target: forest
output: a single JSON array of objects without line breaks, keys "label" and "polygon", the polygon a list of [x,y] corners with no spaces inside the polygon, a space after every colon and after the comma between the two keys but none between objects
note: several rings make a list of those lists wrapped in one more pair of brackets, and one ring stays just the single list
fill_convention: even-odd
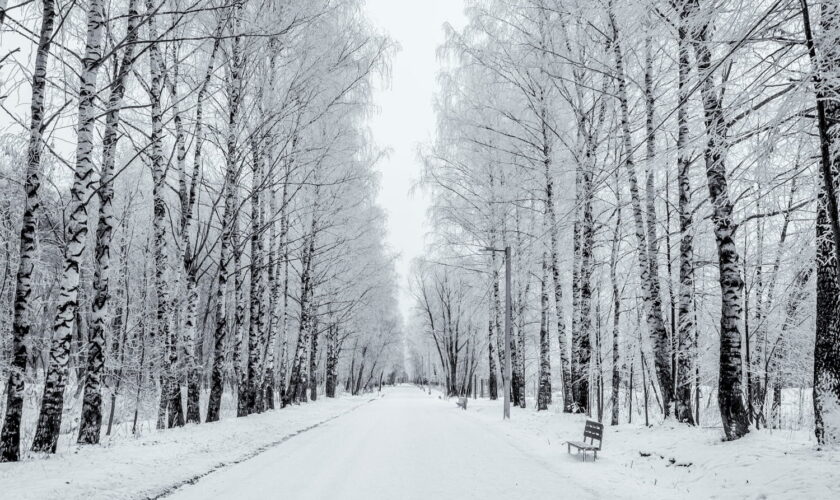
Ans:
[{"label": "forest", "polygon": [[0,458],[13,462],[29,451],[55,453],[60,435],[83,444],[95,444],[119,425],[136,433],[144,424],[163,429],[255,413],[344,391],[357,394],[396,376],[402,367],[392,252],[384,246],[384,212],[376,203],[377,178],[373,167],[383,153],[369,139],[363,120],[372,111],[371,82],[386,76],[394,42],[368,24],[359,1],[158,0],[14,1],[1,4],[3,38],[0,53],[0,106],[3,111],[0,164],[0,267],[0,376],[3,380]]},{"label": "forest", "polygon": [[[725,440],[736,440],[756,428],[812,429],[820,445],[840,440],[840,334],[837,275],[838,237],[837,197],[840,64],[840,7],[835,2],[714,0],[489,0],[469,2],[463,29],[449,28],[438,55],[444,62],[436,102],[438,122],[435,138],[422,148],[424,167],[421,184],[432,196],[430,240],[427,255],[415,261],[411,283],[417,311],[410,320],[413,337],[409,364],[417,377],[443,383],[450,395],[478,392],[495,400],[510,383],[513,404],[545,411],[553,402],[569,413],[583,413],[614,425],[644,419],[645,424],[671,419],[693,426],[721,426]],[[500,250],[508,247],[511,261],[511,337],[505,342],[505,259]],[[509,377],[503,368],[505,356],[512,360]]]}]

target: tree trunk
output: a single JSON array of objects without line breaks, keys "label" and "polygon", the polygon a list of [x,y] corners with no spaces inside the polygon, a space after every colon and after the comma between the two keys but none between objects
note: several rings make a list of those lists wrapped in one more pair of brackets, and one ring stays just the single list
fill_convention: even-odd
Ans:
[{"label": "tree trunk", "polygon": [[19,264],[17,273],[12,330],[12,358],[6,390],[6,411],[0,441],[0,461],[19,461],[20,443],[20,430],[23,408],[27,354],[27,343],[29,339],[31,324],[30,314],[32,286],[32,275],[34,271],[36,252],[36,229],[40,204],[42,131],[44,116],[46,74],[56,12],[54,0],[43,0],[43,12],[32,80],[29,138],[24,188],[26,194],[20,236]]},{"label": "tree trunk", "polygon": [[[270,296],[269,329],[269,336],[264,365],[263,386],[261,391],[269,409],[274,409],[275,375],[274,369],[276,362],[275,355],[278,332],[282,319],[279,305],[282,291],[278,277],[280,271],[278,259],[278,237],[276,226],[272,221],[270,226],[268,260],[268,274],[267,279]],[[276,188],[272,187],[270,191],[270,205],[269,212],[274,216],[277,212],[276,199],[277,195]],[[281,209],[281,222],[285,216],[287,197],[286,183],[284,181]],[[284,248],[286,244],[285,227],[281,227],[279,238],[279,245]]]},{"label": "tree trunk", "polygon": [[573,337],[572,356],[573,360],[571,368],[572,372],[573,411],[577,413],[588,413],[590,409],[590,401],[589,397],[590,387],[589,383],[591,352],[592,320],[592,295],[591,284],[594,267],[593,251],[594,241],[594,220],[592,200],[593,184],[592,163],[595,159],[588,154],[580,171],[583,205],[581,210],[580,237],[579,304],[578,334]]},{"label": "tree trunk", "polygon": [[[494,357],[494,352],[496,348],[496,337],[500,336],[499,326],[500,322],[499,275],[495,251],[491,255],[491,270],[493,294],[490,306],[488,337],[488,341],[489,399],[496,400],[498,396],[498,388],[496,364],[496,360]],[[491,245],[495,244],[494,230],[491,230]]]},{"label": "tree trunk", "polygon": [[821,22],[824,39],[818,44],[823,58],[819,59],[811,30],[807,1],[801,0],[806,39],[812,64],[816,73],[816,96],[821,158],[821,180],[817,200],[817,248],[816,255],[817,289],[816,335],[814,355],[814,380],[813,399],[815,423],[815,435],[820,445],[840,443],[840,314],[840,286],[838,268],[840,262],[840,223],[838,219],[837,196],[840,157],[837,153],[837,140],[832,132],[840,121],[840,105],[833,98],[838,89],[835,75],[840,63],[837,28],[840,23],[840,9],[833,3],[822,4]]},{"label": "tree trunk", "polygon": [[609,12],[613,36],[612,43],[615,59],[618,88],[618,96],[621,112],[621,125],[624,156],[623,161],[627,168],[637,243],[637,251],[640,270],[640,279],[647,316],[647,323],[654,342],[654,361],[663,399],[663,409],[666,417],[670,416],[670,406],[673,387],[671,372],[668,335],[663,319],[661,299],[659,292],[658,275],[654,276],[651,272],[655,263],[650,262],[650,250],[647,231],[645,227],[631,140],[630,121],[623,56],[619,32],[611,6]]},{"label": "tree trunk", "polygon": [[301,288],[301,301],[298,339],[293,359],[288,389],[283,405],[298,401],[301,395],[305,396],[306,380],[305,364],[306,360],[306,351],[310,341],[310,324],[312,320],[310,316],[312,257],[314,246],[316,224],[313,216],[310,233],[306,239],[302,257]]},{"label": "tree trunk", "polygon": [[[284,237],[282,260],[284,268],[283,291],[283,311],[282,315],[283,319],[282,334],[280,356],[279,378],[280,400],[282,404],[286,397],[286,385],[288,361],[288,337],[289,309],[288,305],[289,297],[289,259],[288,246]],[[281,222],[287,230],[288,227],[288,215],[285,213]]]},{"label": "tree trunk", "polygon": [[[91,195],[94,174],[93,155],[93,136],[96,117],[95,107],[96,83],[101,55],[101,45],[104,28],[102,0],[89,0],[87,15],[87,38],[79,89],[79,99],[76,160],[73,185],[71,192],[70,212],[66,230],[63,270],[50,351],[50,359],[36,432],[33,444],[33,451],[55,453],[61,424],[65,388],[68,372],[72,326],[77,314],[81,260],[86,244],[88,229],[87,202]],[[91,355],[100,357],[98,364],[102,363],[100,351]]]},{"label": "tree trunk", "polygon": [[[687,102],[689,97],[688,82],[690,68],[687,12],[685,8],[679,8],[678,41],[679,58],[678,65],[678,100],[677,119],[678,125],[677,148],[677,159],[679,200],[678,205],[681,237],[680,244],[679,292],[677,345],[676,364],[675,415],[678,421],[691,425],[695,424],[692,409],[691,386],[693,376],[692,363],[696,356],[692,349],[695,330],[693,319],[694,270],[693,255],[693,209],[691,201],[690,171],[691,153],[687,144],[689,136]],[[699,384],[699,380],[694,380],[695,384]]]},{"label": "tree trunk", "polygon": [[[718,251],[720,283],[722,301],[720,335],[720,355],[718,399],[724,431],[727,440],[739,439],[750,430],[742,393],[741,338],[740,325],[742,318],[741,294],[743,290],[742,267],[733,236],[735,228],[732,218],[733,205],[729,197],[725,163],[727,130],[721,101],[712,77],[712,55],[708,43],[709,24],[703,24],[692,38],[695,52],[697,71],[701,78],[701,96],[703,104],[706,139],[704,151],[708,188],[713,209],[712,218]],[[692,0],[691,8],[697,8],[700,0]]]},{"label": "tree trunk", "polygon": [[106,323],[109,317],[111,248],[113,232],[116,226],[113,204],[114,190],[115,154],[118,138],[119,115],[125,90],[125,83],[133,65],[135,43],[140,19],[138,9],[139,0],[131,0],[128,9],[128,23],[125,50],[116,76],[110,85],[110,94],[103,141],[103,162],[98,193],[100,201],[98,225],[96,234],[94,288],[96,293],[91,306],[92,325],[88,343],[88,354],[86,376],[84,382],[84,393],[78,440],[79,444],[99,444],[102,419],[101,381],[104,362],[104,355]]},{"label": "tree trunk", "polygon": [[262,377],[261,362],[262,346],[261,337],[264,330],[261,326],[263,314],[262,305],[264,293],[263,275],[264,267],[262,251],[262,230],[260,220],[262,179],[263,173],[261,151],[261,145],[257,144],[255,137],[256,133],[252,133],[252,144],[253,162],[251,204],[251,231],[250,240],[251,254],[250,277],[250,312],[248,338],[247,386],[239,388],[247,392],[247,414],[258,412],[259,407],[258,396],[259,385]]},{"label": "tree trunk", "polygon": [[[237,390],[237,417],[247,416],[247,372],[242,365],[242,353],[245,334],[245,301],[243,281],[243,274],[241,267],[242,250],[240,237],[239,216],[235,211],[233,216],[231,241],[233,246],[234,267],[235,311],[235,319],[233,327],[235,331],[233,354],[234,383]],[[234,187],[234,206],[239,207],[238,189]]]},{"label": "tree trunk", "polygon": [[[228,89],[229,96],[227,147],[225,162],[226,173],[222,191],[224,198],[224,208],[221,222],[220,253],[217,274],[217,285],[214,318],[215,325],[214,338],[213,361],[211,376],[211,385],[206,417],[206,422],[217,422],[220,417],[221,401],[224,387],[225,340],[228,327],[226,307],[227,285],[229,274],[228,266],[230,259],[233,212],[236,209],[234,205],[236,141],[235,134],[239,104],[238,81],[241,61],[239,54],[239,39],[235,36],[233,59],[231,67],[231,85]],[[197,176],[201,170],[201,160],[204,137],[203,132],[203,105],[208,85],[211,80],[215,57],[221,42],[222,29],[224,24],[220,22],[216,31],[217,35],[202,85],[197,96],[196,109],[195,144],[193,175]],[[189,234],[185,238],[189,242]]]},{"label": "tree trunk", "polygon": [[551,377],[550,354],[549,321],[549,301],[547,284],[548,278],[548,257],[546,252],[543,252],[542,260],[541,291],[540,338],[540,355],[539,378],[539,386],[537,400],[537,410],[547,410],[551,402]]},{"label": "tree trunk", "polygon": [[337,378],[338,352],[337,340],[338,330],[336,324],[331,324],[328,328],[326,366],[325,389],[326,398],[334,398],[336,394]]},{"label": "tree trunk", "polygon": [[615,214],[616,220],[612,243],[610,263],[610,279],[612,287],[613,311],[612,360],[611,425],[619,425],[619,398],[621,379],[619,350],[620,352],[620,319],[621,295],[616,272],[619,256],[621,237],[621,201],[620,192],[621,186],[616,174],[616,205]]},{"label": "tree trunk", "polygon": [[310,338],[309,361],[309,386],[310,400],[315,401],[317,398],[317,363],[318,335],[317,306],[313,306],[313,310],[317,314],[313,314]]}]

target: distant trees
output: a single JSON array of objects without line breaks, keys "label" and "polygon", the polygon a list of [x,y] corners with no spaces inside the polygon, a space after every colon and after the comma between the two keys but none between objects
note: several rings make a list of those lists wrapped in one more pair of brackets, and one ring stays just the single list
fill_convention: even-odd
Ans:
[{"label": "distant trees", "polygon": [[[276,4],[245,0],[123,0],[107,6],[99,0],[62,5],[46,0],[4,11],[3,31],[41,32],[33,62],[16,51],[4,55],[2,93],[27,82],[32,91],[26,163],[18,162],[21,127],[3,129],[0,186],[4,198],[25,200],[22,215],[14,206],[2,207],[2,219],[21,231],[17,240],[3,248],[3,261],[18,277],[0,289],[0,311],[14,312],[13,322],[1,335],[11,331],[11,349],[0,352],[0,373],[6,380],[1,460],[17,461],[30,433],[25,415],[41,408],[31,449],[55,453],[60,437],[74,429],[66,422],[81,402],[78,443],[98,443],[102,434],[104,401],[110,401],[106,433],[133,413],[133,428],[154,418],[159,428],[217,420],[240,401],[238,416],[274,408],[279,392],[304,402],[297,373],[308,377],[311,400],[323,389],[334,398],[339,377],[354,381],[355,394],[396,369],[396,340],[401,327],[396,311],[393,258],[384,247],[383,213],[376,207],[373,165],[380,156],[365,136],[363,118],[370,108],[371,83],[387,66],[392,42],[370,29],[360,2],[292,1]],[[31,407],[25,395],[25,384],[44,389],[39,407]],[[301,351],[290,364],[286,346],[297,331]],[[6,98],[3,109],[17,122],[24,109]],[[73,162],[55,140],[76,145]],[[74,173],[72,182],[54,165],[68,164]],[[34,73],[7,72],[10,60]],[[37,316],[56,317],[51,333]],[[203,391],[210,392],[206,412],[198,405]],[[348,350],[348,340],[365,351]],[[56,89],[61,98],[44,98]]]},{"label": "distant trees", "polygon": [[448,396],[472,394],[474,377],[479,361],[477,346],[483,341],[481,324],[469,312],[476,304],[476,297],[471,283],[460,277],[453,279],[449,277],[444,269],[433,266],[419,265],[415,270],[413,292],[418,302],[418,315],[422,325],[423,340],[430,343],[442,372],[441,380]]}]

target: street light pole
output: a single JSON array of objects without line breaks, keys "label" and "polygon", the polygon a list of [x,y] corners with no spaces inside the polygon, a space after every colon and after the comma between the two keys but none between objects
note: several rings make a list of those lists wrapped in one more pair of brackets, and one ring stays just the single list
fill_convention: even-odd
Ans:
[{"label": "street light pole", "polygon": [[511,355],[512,303],[511,295],[512,291],[511,281],[512,279],[511,264],[511,246],[506,246],[504,250],[487,247],[483,250],[496,253],[504,252],[505,266],[505,346],[504,367],[502,371],[503,399],[504,397],[503,412],[503,419],[510,419],[511,383],[512,378]]},{"label": "street light pole", "polygon": [[506,275],[505,280],[506,288],[505,301],[506,305],[505,326],[505,380],[503,381],[504,387],[504,419],[510,419],[510,408],[512,371],[511,366],[511,334],[512,312],[511,285],[511,246],[506,246],[504,250],[505,258],[505,267]]}]

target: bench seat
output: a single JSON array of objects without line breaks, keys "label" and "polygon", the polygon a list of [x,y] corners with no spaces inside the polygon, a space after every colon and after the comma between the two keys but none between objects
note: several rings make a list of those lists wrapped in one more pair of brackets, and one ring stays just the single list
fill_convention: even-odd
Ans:
[{"label": "bench seat", "polygon": [[590,451],[598,451],[600,447],[584,442],[571,441],[566,444],[573,446],[579,449]]}]

